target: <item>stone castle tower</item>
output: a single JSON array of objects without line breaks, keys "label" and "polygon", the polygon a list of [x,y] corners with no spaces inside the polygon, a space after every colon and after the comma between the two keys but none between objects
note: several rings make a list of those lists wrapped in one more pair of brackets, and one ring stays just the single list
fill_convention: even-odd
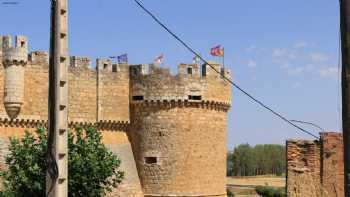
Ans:
[{"label": "stone castle tower", "polygon": [[[179,64],[177,75],[171,75],[169,69],[159,67],[152,65],[137,65],[115,64],[109,59],[96,59],[96,69],[91,68],[90,58],[73,56],[70,58],[69,77],[69,106],[68,110],[69,124],[71,128],[78,126],[95,126],[102,132],[104,143],[116,154],[122,159],[122,168],[126,173],[126,177],[122,184],[109,196],[153,196],[226,196],[226,159],[227,113],[231,104],[231,90],[230,85],[207,65]],[[26,38],[22,36],[16,37],[16,46],[12,48],[10,36],[1,38],[0,58],[0,104],[0,139],[0,167],[4,167],[4,157],[7,153],[8,137],[22,137],[25,130],[33,130],[38,126],[47,124],[48,68],[48,58],[47,53],[38,51],[32,52],[27,56],[28,44]],[[229,70],[220,68],[219,64],[210,62],[216,69],[221,71],[230,78]]]},{"label": "stone castle tower", "polygon": [[[147,196],[226,196],[226,180],[222,178],[226,176],[226,137],[227,111],[230,105],[230,85],[219,76],[206,66],[201,74],[198,65],[189,65],[181,64],[178,68],[178,75],[174,76],[170,75],[169,70],[151,66],[149,75],[143,72],[143,66],[131,66],[131,114],[131,122],[129,133],[133,148],[136,162],[144,191]],[[220,70],[218,63],[213,65]]]}]

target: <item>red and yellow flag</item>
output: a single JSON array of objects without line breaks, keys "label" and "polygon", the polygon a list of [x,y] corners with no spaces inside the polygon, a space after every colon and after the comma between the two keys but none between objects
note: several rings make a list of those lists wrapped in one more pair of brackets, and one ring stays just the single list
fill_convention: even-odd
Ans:
[{"label": "red and yellow flag", "polygon": [[223,57],[224,55],[224,48],[221,48],[221,45],[218,45],[212,48],[211,49],[211,54],[212,56],[216,56]]}]

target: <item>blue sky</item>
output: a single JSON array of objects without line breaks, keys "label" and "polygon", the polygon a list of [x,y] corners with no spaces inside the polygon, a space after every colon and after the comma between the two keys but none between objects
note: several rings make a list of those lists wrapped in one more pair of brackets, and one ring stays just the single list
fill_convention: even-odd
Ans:
[{"label": "blue sky", "polygon": [[[340,131],[340,99],[338,75],[339,43],[339,2],[332,0],[294,0],[290,1],[272,0],[222,0],[218,1],[206,0],[179,0],[175,1],[165,0],[159,1],[143,0],[145,5],[156,13],[171,29],[188,42],[208,60],[215,59],[209,56],[209,49],[219,43],[225,47],[227,66],[232,69],[234,81],[256,97],[290,119],[297,119],[314,122],[330,131]],[[88,56],[92,58],[113,56],[128,52],[129,63],[151,63],[154,57],[161,53],[165,54],[165,64],[173,68],[180,62],[191,63],[193,56],[167,34],[139,9],[132,0],[70,0],[69,42],[71,55]],[[308,138],[252,102],[234,88],[233,93],[233,104],[229,116],[228,147],[231,149],[238,144],[247,142],[251,144],[272,143],[284,144],[287,138]],[[0,34],[24,34],[30,38],[30,50],[47,50],[49,42],[49,0],[18,0],[18,5],[0,5]],[[313,128],[305,127],[317,133]]]}]

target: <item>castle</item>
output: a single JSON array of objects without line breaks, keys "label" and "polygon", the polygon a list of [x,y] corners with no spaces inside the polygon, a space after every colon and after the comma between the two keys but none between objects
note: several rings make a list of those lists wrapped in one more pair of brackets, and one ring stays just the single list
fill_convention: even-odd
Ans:
[{"label": "castle", "polygon": [[[84,126],[95,126],[102,132],[104,143],[116,154],[121,158],[122,164],[121,168],[125,171],[126,177],[123,183],[109,196],[151,196],[186,196],[197,197],[212,196],[221,197],[226,196],[226,167],[227,113],[231,105],[231,86],[219,75],[212,70],[209,65],[183,64],[178,65],[178,75],[170,75],[170,70],[153,65],[137,65],[115,64],[109,59],[96,59],[96,69],[91,68],[90,58],[71,56],[68,75],[69,97],[68,117],[70,127]],[[17,35],[13,46],[11,36],[0,36],[0,100],[0,157],[0,167],[4,168],[4,157],[7,153],[8,137],[22,137],[25,130],[33,131],[38,126],[47,124],[48,114],[48,56],[46,52],[35,51],[28,54],[28,42],[26,37]],[[210,62],[217,70],[221,70],[226,77],[230,77],[230,72],[214,62]]]}]

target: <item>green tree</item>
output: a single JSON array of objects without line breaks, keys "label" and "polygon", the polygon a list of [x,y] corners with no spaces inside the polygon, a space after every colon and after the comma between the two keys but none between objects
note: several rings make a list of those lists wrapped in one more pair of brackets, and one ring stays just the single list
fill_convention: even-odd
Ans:
[{"label": "green tree", "polygon": [[281,176],[285,171],[285,163],[286,165],[285,156],[285,147],[281,145],[257,145],[252,147],[248,144],[241,144],[234,149],[233,154],[228,154],[227,160],[228,168],[228,175],[231,174],[234,176],[250,176],[271,174]]},{"label": "green tree", "polygon": [[[68,182],[69,188],[69,197],[103,197],[120,183],[124,176],[124,172],[118,170],[121,162],[118,157],[106,148],[101,142],[102,138],[101,133],[91,128],[87,129],[76,129],[74,133],[70,132],[68,137],[69,157],[68,161],[69,169],[68,168],[69,176]],[[0,173],[4,180],[5,191],[1,192],[1,196],[12,197],[45,197],[46,164],[45,160],[45,156],[47,149],[47,136],[45,130],[41,128],[36,131],[37,137],[26,131],[24,138],[20,139],[11,138],[9,149],[9,153],[6,158],[6,163],[9,169]]]},{"label": "green tree", "polygon": [[235,175],[233,173],[233,167],[234,169],[233,162],[233,155],[234,157],[233,153],[229,152],[228,154],[227,152],[227,176],[231,176]]}]

